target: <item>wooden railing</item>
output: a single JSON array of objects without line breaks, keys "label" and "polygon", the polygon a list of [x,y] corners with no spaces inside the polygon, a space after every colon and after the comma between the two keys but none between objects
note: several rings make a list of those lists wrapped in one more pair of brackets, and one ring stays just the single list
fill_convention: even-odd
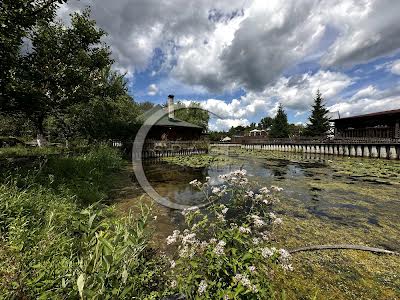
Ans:
[{"label": "wooden railing", "polygon": [[255,139],[249,138],[244,139],[240,142],[243,144],[342,144],[340,143],[353,144],[400,144],[400,139],[390,138],[368,138],[358,137],[348,138],[338,137],[334,138],[318,137],[302,137],[300,138],[265,138],[261,139],[259,138]]},{"label": "wooden railing", "polygon": [[180,156],[196,154],[201,154],[208,153],[209,144],[208,141],[201,140],[181,141],[168,141],[152,140],[148,140],[143,144],[142,158],[153,158],[169,156]]}]

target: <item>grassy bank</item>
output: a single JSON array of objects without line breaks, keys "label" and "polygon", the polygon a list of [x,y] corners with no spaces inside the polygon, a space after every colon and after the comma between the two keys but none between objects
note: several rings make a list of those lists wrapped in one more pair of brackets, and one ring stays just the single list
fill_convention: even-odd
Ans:
[{"label": "grassy bank", "polygon": [[40,298],[44,299],[57,298],[113,298],[136,297],[144,299],[162,289],[159,270],[163,267],[162,262],[155,259],[151,250],[147,248],[147,225],[150,212],[149,208],[143,208],[137,216],[116,217],[113,208],[104,205],[110,190],[112,176],[122,166],[122,159],[115,150],[100,146],[83,155],[52,158],[27,167],[23,167],[11,170],[3,177],[0,186],[0,293],[5,299],[23,298],[27,299]]}]

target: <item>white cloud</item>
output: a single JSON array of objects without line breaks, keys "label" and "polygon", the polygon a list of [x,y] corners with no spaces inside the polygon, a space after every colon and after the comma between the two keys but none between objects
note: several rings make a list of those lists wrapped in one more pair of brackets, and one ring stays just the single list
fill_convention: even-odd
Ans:
[{"label": "white cloud", "polygon": [[[90,4],[92,8],[92,14],[100,26],[110,34],[106,40],[110,45],[117,66],[130,74],[150,68],[149,71],[163,71],[166,76],[186,85],[215,92],[228,91],[244,88],[251,92],[261,92],[281,77],[284,71],[305,60],[317,60],[322,56],[321,64],[330,66],[353,65],[392,53],[400,48],[400,24],[398,20],[400,1],[388,0],[297,0],[278,1],[207,0],[199,1],[121,0],[117,1],[99,0],[71,0],[60,9],[59,15],[65,19],[67,14]],[[152,61],[156,48],[163,52],[156,70]],[[330,32],[327,28],[334,28],[334,33]],[[326,39],[332,42],[326,43]]]},{"label": "white cloud", "polygon": [[329,110],[333,112],[339,112],[341,117],[344,117],[369,113],[387,110],[398,109],[400,108],[400,88],[396,87],[392,89],[386,90],[379,90],[371,86],[369,86],[357,92],[352,98],[348,99],[343,99],[329,107]]},{"label": "white cloud", "polygon": [[[320,71],[314,74],[305,73],[299,76],[286,77],[282,77],[277,81],[275,85],[268,87],[262,92],[249,92],[238,99],[233,99],[229,101],[225,101],[218,99],[210,99],[199,101],[203,108],[223,119],[213,123],[214,128],[226,128],[229,124],[229,128],[235,122],[240,125],[245,124],[244,122],[250,123],[250,119],[257,121],[266,116],[275,116],[278,106],[278,102],[282,103],[286,110],[290,110],[294,111],[296,117],[303,116],[309,111],[316,93],[319,88],[323,96],[328,103],[334,101],[344,89],[350,86],[354,82],[346,75],[338,72]],[[363,91],[359,96],[365,95],[367,91]],[[191,100],[186,100],[187,104]]]},{"label": "white cloud", "polygon": [[326,6],[323,12],[327,21],[338,29],[340,33],[338,37],[328,51],[322,60],[323,65],[353,65],[370,61],[375,58],[390,54],[396,51],[400,48],[400,24],[398,21],[398,13],[400,10],[400,1],[386,0],[336,0],[334,1],[326,1]]},{"label": "white cloud", "polygon": [[393,74],[400,75],[400,59],[395,61],[394,60],[393,64],[392,64],[390,69]]},{"label": "white cloud", "polygon": [[235,127],[242,125],[240,126],[247,126],[251,123],[246,119],[213,119],[212,121],[211,119],[209,126],[210,130],[217,131],[225,131],[229,130],[232,126]]},{"label": "white cloud", "polygon": [[155,96],[158,92],[158,88],[156,84],[151,84],[148,86],[148,90],[147,94],[150,96]]},{"label": "white cloud", "polygon": [[324,98],[328,102],[336,97],[341,92],[352,84],[352,80],[346,75],[342,73],[327,71],[318,71],[317,73],[313,74],[306,73],[301,75],[279,78],[275,84],[266,88],[263,92],[259,93],[250,92],[245,96],[246,102],[251,103],[257,99],[265,99],[265,104],[269,103],[269,107],[271,107],[272,103],[280,102],[285,108],[294,110],[298,115],[309,110],[318,89],[320,90]]}]

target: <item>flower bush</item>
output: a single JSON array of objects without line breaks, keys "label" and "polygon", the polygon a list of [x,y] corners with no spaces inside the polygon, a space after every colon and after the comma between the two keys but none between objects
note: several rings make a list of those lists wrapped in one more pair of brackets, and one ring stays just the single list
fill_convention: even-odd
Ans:
[{"label": "flower bush", "polygon": [[170,259],[170,289],[178,294],[182,294],[189,299],[267,299],[272,297],[273,293],[270,282],[276,268],[280,267],[287,271],[292,269],[289,252],[284,249],[278,249],[272,246],[271,236],[273,229],[282,224],[282,220],[272,210],[273,204],[278,201],[278,194],[282,189],[276,186],[257,188],[255,189],[249,181],[245,170],[239,170],[220,176],[223,184],[211,188],[208,177],[204,183],[195,180],[189,183],[195,188],[203,191],[211,206],[203,210],[195,207],[182,211],[187,227],[183,232],[176,230],[167,238],[166,243],[171,247],[175,247],[177,253]]}]

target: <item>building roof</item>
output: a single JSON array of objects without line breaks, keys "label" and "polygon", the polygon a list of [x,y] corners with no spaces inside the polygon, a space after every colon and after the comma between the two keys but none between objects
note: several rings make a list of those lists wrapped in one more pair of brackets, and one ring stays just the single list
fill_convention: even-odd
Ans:
[{"label": "building roof", "polygon": [[366,118],[380,116],[388,116],[396,114],[400,114],[400,109],[395,109],[397,110],[390,110],[378,112],[366,114],[353,116],[340,118],[335,119],[331,120],[334,121],[358,119]]},{"label": "building roof", "polygon": [[[194,128],[203,129],[203,128],[197,125],[181,120],[177,118],[173,118],[173,119],[169,118],[168,113],[166,113],[161,119],[157,121],[154,125],[158,126],[173,127],[179,127]],[[164,109],[159,105],[157,105],[152,108],[144,113],[139,117],[141,120],[145,120],[158,111]]]}]

